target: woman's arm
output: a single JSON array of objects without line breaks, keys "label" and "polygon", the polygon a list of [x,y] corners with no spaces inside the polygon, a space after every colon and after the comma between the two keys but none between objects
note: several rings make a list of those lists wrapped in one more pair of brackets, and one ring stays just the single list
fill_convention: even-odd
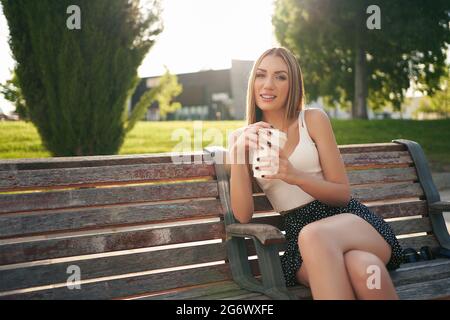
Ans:
[{"label": "woman's arm", "polygon": [[231,205],[235,218],[241,223],[247,223],[251,221],[254,210],[253,199],[252,184],[247,164],[231,164],[230,191]]},{"label": "woman's arm", "polygon": [[325,112],[320,109],[309,109],[305,114],[305,122],[308,117],[308,128],[310,136],[315,141],[318,151],[320,161],[325,181],[312,176],[308,173],[300,172],[296,175],[295,184],[316,199],[331,206],[343,206],[347,205],[351,197],[351,193],[350,186],[343,161],[338,148],[329,118]]},{"label": "woman's arm", "polygon": [[245,139],[244,134],[245,127],[237,130],[230,135],[229,140],[230,144],[229,153],[229,157],[231,169],[230,176],[230,192],[231,208],[236,219],[241,223],[247,223],[251,221],[254,209],[252,184],[251,180],[248,157],[248,144],[252,143],[248,140],[241,140]]},{"label": "woman's arm", "polygon": [[231,205],[235,218],[241,223],[247,223],[251,221],[254,210],[253,197],[252,180],[253,178],[251,173],[249,157],[249,149],[257,149],[258,145],[258,129],[271,128],[271,125],[265,122],[260,121],[237,130],[230,135],[229,140],[230,147],[229,150],[231,164],[230,191]]}]

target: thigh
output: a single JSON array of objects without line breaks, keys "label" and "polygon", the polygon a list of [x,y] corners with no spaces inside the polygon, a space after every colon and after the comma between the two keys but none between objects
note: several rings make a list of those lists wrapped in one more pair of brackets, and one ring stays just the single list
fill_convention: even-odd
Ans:
[{"label": "thigh", "polygon": [[299,269],[296,274],[296,278],[298,282],[310,288],[308,275],[306,264],[304,263],[303,262],[301,266]]},{"label": "thigh", "polygon": [[[360,250],[369,252],[374,254],[382,260],[386,265],[391,257],[391,247],[376,229],[368,222],[362,218],[352,213],[343,213],[322,219],[305,226],[305,231],[313,234],[313,237],[317,236],[321,239],[325,239],[339,250],[345,254],[347,252],[351,250]],[[309,240],[313,242],[314,238]]]}]

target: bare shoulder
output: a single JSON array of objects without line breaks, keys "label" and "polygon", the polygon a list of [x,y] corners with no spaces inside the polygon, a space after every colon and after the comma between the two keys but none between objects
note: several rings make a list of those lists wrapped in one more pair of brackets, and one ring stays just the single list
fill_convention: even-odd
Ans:
[{"label": "bare shoulder", "polygon": [[309,108],[305,110],[305,121],[307,125],[309,135],[310,135],[313,141],[317,143],[317,140],[320,139],[320,135],[325,131],[332,130],[331,123],[329,118],[326,112],[319,108]]}]

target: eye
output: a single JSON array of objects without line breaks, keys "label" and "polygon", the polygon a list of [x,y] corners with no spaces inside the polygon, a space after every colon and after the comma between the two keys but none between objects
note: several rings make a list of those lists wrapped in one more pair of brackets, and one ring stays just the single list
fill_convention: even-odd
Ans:
[{"label": "eye", "polygon": [[256,74],[256,78],[264,77],[265,75],[261,73],[260,74]]},{"label": "eye", "polygon": [[277,77],[279,80],[286,80],[287,79],[286,76],[282,75]]}]

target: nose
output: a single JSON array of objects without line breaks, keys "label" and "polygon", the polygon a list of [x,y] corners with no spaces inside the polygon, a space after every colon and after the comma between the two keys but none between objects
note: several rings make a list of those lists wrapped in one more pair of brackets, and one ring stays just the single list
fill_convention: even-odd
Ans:
[{"label": "nose", "polygon": [[273,77],[267,76],[263,84],[263,89],[270,89],[274,87],[274,82],[272,78]]}]

